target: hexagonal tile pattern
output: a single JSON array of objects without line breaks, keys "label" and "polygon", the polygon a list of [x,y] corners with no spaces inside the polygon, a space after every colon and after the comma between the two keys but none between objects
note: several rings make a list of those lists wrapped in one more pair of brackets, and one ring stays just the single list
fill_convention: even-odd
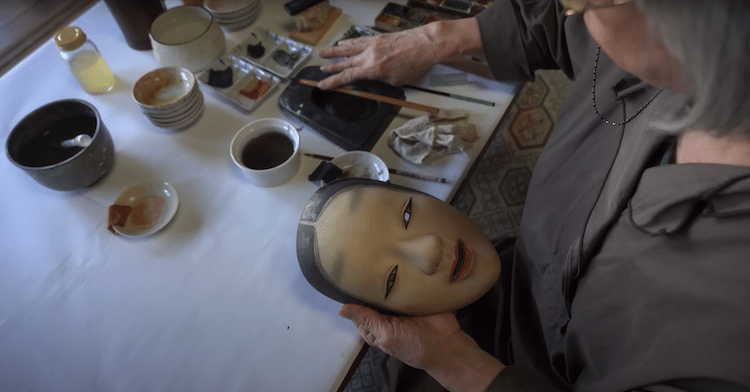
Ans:
[{"label": "hexagonal tile pattern", "polygon": [[545,108],[540,106],[533,108],[523,109],[518,112],[509,129],[509,131],[519,149],[542,148],[546,143],[550,135],[554,128],[555,123]]},{"label": "hexagonal tile pattern", "polygon": [[452,202],[455,206],[477,223],[492,241],[515,235],[521,220],[525,198],[533,166],[552,132],[559,109],[571,83],[560,71],[538,71],[536,81],[525,84],[509,107],[499,125],[494,137],[469,177],[459,189]]},{"label": "hexagonal tile pattern", "polygon": [[545,82],[537,78],[534,82],[526,83],[523,88],[519,91],[519,95],[517,100],[517,105],[522,109],[532,108],[541,106],[545,99],[549,93],[549,88]]},{"label": "hexagonal tile pattern", "polygon": [[526,167],[520,167],[508,171],[500,184],[500,192],[508,206],[516,206],[521,205],[524,203],[531,175],[531,170]]}]

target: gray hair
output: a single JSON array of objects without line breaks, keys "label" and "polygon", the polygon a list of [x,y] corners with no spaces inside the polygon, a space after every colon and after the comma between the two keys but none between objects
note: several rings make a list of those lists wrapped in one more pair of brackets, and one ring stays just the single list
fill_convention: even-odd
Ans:
[{"label": "gray hair", "polygon": [[725,136],[738,129],[750,138],[750,0],[686,0],[678,2],[671,0],[636,0],[649,21],[662,35],[667,46],[682,66],[684,75],[691,85],[690,95],[691,108],[668,128],[675,130],[697,127],[711,131],[717,136]]}]

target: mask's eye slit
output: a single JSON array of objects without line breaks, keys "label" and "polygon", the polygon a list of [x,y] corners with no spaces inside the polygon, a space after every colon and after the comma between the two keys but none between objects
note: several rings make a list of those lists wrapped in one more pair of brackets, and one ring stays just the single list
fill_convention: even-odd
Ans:
[{"label": "mask's eye slit", "polygon": [[394,267],[391,271],[387,280],[385,296],[384,298],[387,298],[392,289],[396,279],[397,271],[398,266],[394,266]]},{"label": "mask's eye slit", "polygon": [[408,229],[408,227],[411,217],[412,205],[412,200],[410,197],[404,209],[403,214],[404,227]]}]

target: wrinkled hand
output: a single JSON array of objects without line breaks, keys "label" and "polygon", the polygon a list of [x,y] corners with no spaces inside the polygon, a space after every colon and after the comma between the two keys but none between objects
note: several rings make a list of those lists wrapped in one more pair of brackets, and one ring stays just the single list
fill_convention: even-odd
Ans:
[{"label": "wrinkled hand", "polygon": [[461,330],[456,317],[451,313],[414,317],[391,317],[383,315],[372,309],[359,305],[347,304],[342,306],[339,312],[341,316],[351,320],[367,343],[380,349],[410,366],[424,370],[449,391],[484,391],[492,381],[505,367],[499,360],[480,348],[470,336]]},{"label": "wrinkled hand", "polygon": [[380,80],[395,85],[402,85],[422,75],[433,65],[439,61],[435,56],[439,51],[438,44],[431,36],[425,26],[401,32],[384,34],[373,37],[360,37],[339,42],[337,46],[321,49],[319,53],[321,58],[348,57],[341,61],[322,66],[321,71],[329,73],[337,73],[321,81],[318,86],[323,89],[330,89],[353,82],[360,79],[371,79]]},{"label": "wrinkled hand", "polygon": [[369,345],[378,347],[386,353],[413,367],[428,370],[440,366],[448,355],[452,344],[459,334],[463,334],[455,316],[451,313],[414,317],[392,317],[386,316],[370,308],[360,305],[346,304],[339,310],[339,315],[352,321],[363,338]]}]

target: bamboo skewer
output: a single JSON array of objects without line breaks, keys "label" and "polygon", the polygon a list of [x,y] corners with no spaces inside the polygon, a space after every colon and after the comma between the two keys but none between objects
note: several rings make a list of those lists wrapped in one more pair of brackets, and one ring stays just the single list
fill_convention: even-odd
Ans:
[{"label": "bamboo skewer", "polygon": [[[354,90],[347,88],[336,88],[334,91],[380,102],[421,111],[436,115],[439,113],[440,109],[435,107],[420,104],[368,92]],[[305,79],[298,79],[299,83],[317,88],[317,81]]]}]

